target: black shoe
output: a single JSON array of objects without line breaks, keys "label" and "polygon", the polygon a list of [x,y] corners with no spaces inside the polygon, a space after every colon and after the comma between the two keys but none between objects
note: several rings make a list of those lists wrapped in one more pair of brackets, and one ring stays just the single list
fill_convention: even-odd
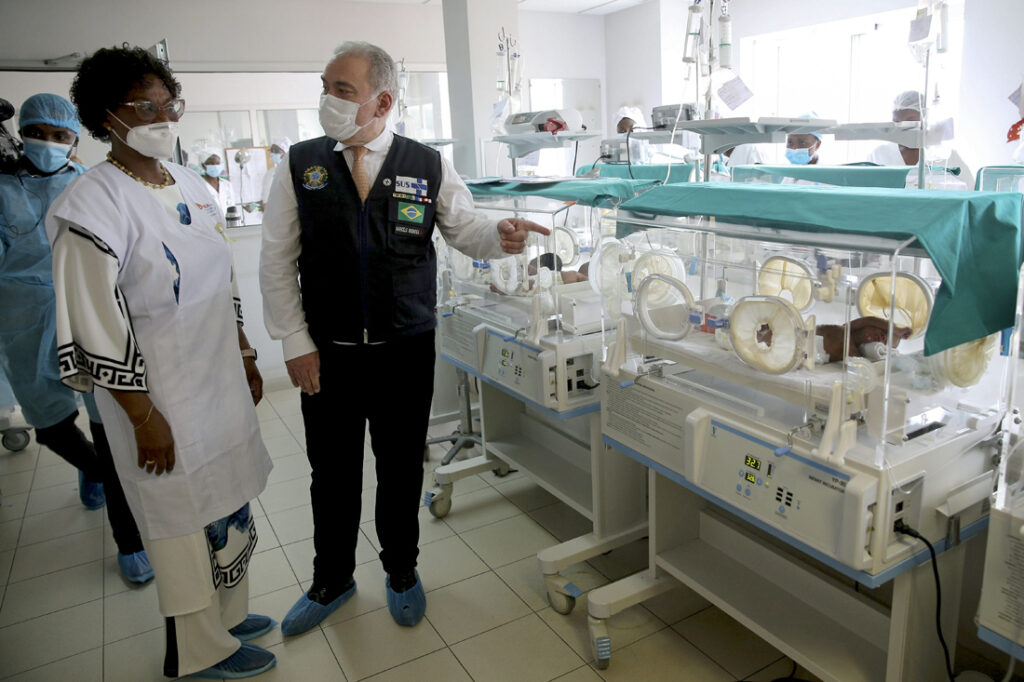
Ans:
[{"label": "black shoe", "polygon": [[322,605],[326,605],[334,601],[339,596],[349,591],[355,584],[354,578],[350,576],[341,587],[333,588],[326,586],[317,586],[315,581],[306,595],[309,600]]},{"label": "black shoe", "polygon": [[400,594],[415,586],[419,582],[414,570],[407,570],[409,571],[397,572],[389,575],[389,586],[391,590],[397,594]]}]

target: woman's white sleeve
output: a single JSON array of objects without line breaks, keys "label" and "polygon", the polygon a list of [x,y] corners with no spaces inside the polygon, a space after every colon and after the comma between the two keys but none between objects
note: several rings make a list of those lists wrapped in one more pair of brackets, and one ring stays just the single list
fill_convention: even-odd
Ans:
[{"label": "woman's white sleeve", "polygon": [[117,254],[103,241],[81,226],[64,222],[53,244],[53,276],[56,304],[58,354],[61,380],[70,387],[81,392],[91,392],[95,385],[114,390],[144,392],[148,390],[145,362],[137,344],[126,302],[117,284],[120,263]]}]

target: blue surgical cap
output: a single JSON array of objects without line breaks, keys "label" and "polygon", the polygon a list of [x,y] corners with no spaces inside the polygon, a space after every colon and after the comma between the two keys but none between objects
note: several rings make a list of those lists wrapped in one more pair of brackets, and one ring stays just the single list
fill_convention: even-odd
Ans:
[{"label": "blue surgical cap", "polygon": [[18,123],[19,131],[28,125],[39,124],[47,124],[72,130],[76,135],[80,133],[81,125],[75,108],[71,102],[57,94],[41,93],[29,97],[23,104],[20,110]]},{"label": "blue surgical cap", "polygon": [[[809,119],[817,119],[818,117],[817,113],[812,111],[813,112],[803,114],[798,118]],[[806,134],[814,135],[820,142],[823,138],[821,132],[810,132]]]}]

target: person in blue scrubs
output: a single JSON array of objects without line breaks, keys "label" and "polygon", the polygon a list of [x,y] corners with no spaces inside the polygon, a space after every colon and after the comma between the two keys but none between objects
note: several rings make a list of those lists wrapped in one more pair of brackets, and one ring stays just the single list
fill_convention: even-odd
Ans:
[{"label": "person in blue scrubs", "polygon": [[52,258],[43,220],[51,203],[86,168],[71,161],[81,128],[76,110],[68,100],[55,94],[38,94],[26,99],[19,113],[18,126],[23,142],[23,153],[12,173],[0,174],[0,299],[3,311],[0,317],[0,362],[27,422],[35,429],[37,442],[49,448],[79,470],[79,498],[88,509],[98,509],[106,505],[118,551],[118,563],[125,578],[133,582],[147,582],[153,575],[138,530],[117,479],[103,427],[91,395],[85,396],[94,448],[75,424],[79,409],[74,392],[60,382],[57,356],[55,300],[52,276]]},{"label": "person in blue scrubs", "polygon": [[790,163],[796,165],[816,165],[819,160],[818,153],[823,138],[820,133],[787,134],[785,156]]}]

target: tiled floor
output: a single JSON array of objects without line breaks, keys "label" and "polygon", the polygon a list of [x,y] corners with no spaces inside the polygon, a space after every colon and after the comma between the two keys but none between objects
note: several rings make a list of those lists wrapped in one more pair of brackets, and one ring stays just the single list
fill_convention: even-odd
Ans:
[{"label": "tiled floor", "polygon": [[[588,639],[585,595],[568,617],[555,613],[548,605],[536,559],[537,551],[590,530],[585,520],[518,472],[501,479],[488,474],[456,482],[452,512],[442,521],[421,510],[420,576],[428,592],[427,617],[417,628],[400,628],[388,615],[373,523],[375,480],[371,465],[365,478],[355,597],[315,630],[284,642],[277,629],[256,641],[277,654],[278,667],[256,679],[299,681],[421,681],[646,680],[769,680],[789,674],[791,662],[720,611],[684,588],[621,613],[609,621],[614,648],[612,666],[601,672],[593,666]],[[78,503],[76,475],[69,465],[34,443],[19,453],[0,452],[0,679],[133,682],[162,679],[163,631],[155,586],[131,587],[118,575],[114,545],[104,513],[87,511]],[[251,566],[251,610],[280,619],[311,580],[313,554],[308,465],[296,390],[271,393],[258,408],[263,436],[276,465],[268,486],[254,506],[261,540]],[[638,544],[564,571],[578,585],[587,590],[636,571],[646,562],[646,550]],[[442,448],[435,445],[428,471],[441,459]],[[436,435],[449,433],[451,424],[430,429]]]}]

